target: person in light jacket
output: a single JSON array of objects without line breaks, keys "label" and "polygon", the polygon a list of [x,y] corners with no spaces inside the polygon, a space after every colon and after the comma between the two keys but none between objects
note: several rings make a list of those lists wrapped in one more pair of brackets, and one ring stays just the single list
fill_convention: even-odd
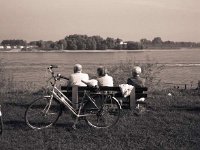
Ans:
[{"label": "person in light jacket", "polygon": [[73,85],[80,86],[87,86],[86,84],[81,81],[83,81],[87,82],[89,79],[89,75],[85,73],[82,73],[82,65],[78,64],[75,64],[74,69],[74,73],[70,75],[69,79],[68,86],[75,86]]},{"label": "person in light jacket", "polygon": [[100,86],[104,86],[113,87],[113,78],[112,77],[108,75],[108,72],[106,68],[102,66],[101,66],[97,68],[97,75],[98,75],[97,79],[99,87]]}]

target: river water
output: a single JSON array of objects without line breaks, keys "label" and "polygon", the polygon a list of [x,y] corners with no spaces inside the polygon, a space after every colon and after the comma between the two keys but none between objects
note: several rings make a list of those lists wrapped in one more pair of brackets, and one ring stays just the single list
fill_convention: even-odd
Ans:
[{"label": "river water", "polygon": [[161,65],[165,65],[165,69],[158,75],[163,83],[182,84],[189,84],[193,83],[196,84],[200,78],[200,49],[181,49],[169,50],[148,50],[126,51],[111,50],[105,51],[78,51],[48,52],[0,52],[0,58],[2,62],[3,62],[8,73],[13,75],[15,81],[18,82],[29,81],[37,83],[41,83],[44,79],[46,72],[46,68],[51,64],[55,64],[60,67],[56,70],[66,76],[72,73],[73,67],[74,64],[79,63],[83,65],[85,72],[96,72],[96,67],[100,65],[112,65],[117,63],[131,61],[131,62],[144,63],[148,62],[153,63],[157,63]]}]

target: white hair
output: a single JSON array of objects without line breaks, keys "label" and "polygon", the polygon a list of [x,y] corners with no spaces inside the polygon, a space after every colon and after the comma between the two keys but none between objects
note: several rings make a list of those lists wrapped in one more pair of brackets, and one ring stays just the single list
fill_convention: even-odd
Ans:
[{"label": "white hair", "polygon": [[141,71],[141,67],[137,66],[135,66],[132,71],[132,73],[141,74],[142,70]]},{"label": "white hair", "polygon": [[79,72],[83,71],[82,70],[82,65],[78,64],[75,64],[74,67],[74,73]]}]

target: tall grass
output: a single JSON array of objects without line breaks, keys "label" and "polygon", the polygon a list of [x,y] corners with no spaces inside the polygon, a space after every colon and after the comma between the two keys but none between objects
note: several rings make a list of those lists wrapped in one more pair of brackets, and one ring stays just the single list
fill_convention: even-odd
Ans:
[{"label": "tall grass", "polygon": [[13,77],[7,72],[4,64],[2,59],[0,59],[0,86],[1,84],[0,92],[1,98],[3,95],[3,97],[9,93],[9,92],[13,90]]},{"label": "tall grass", "polygon": [[15,82],[13,75],[6,69],[6,66],[2,59],[0,59],[0,86],[1,84],[0,91],[0,102],[11,101],[16,101],[27,95],[30,95],[34,92],[32,91],[38,90],[35,85],[31,82]]},{"label": "tall grass", "polygon": [[142,68],[142,72],[141,77],[145,78],[146,80],[146,86],[153,90],[160,88],[161,84],[160,83],[161,79],[158,78],[159,73],[164,69],[164,65],[160,65],[157,63],[149,63],[151,62],[143,63],[139,63],[129,60],[126,62],[121,62],[118,64],[112,65],[114,66],[109,66],[108,70],[109,70],[111,77],[112,75],[114,79],[114,83],[117,85],[127,83],[127,79],[133,75],[131,73],[134,66],[139,66]]},{"label": "tall grass", "polygon": [[[11,74],[9,77],[3,64],[1,61],[1,82],[3,86],[1,91],[2,93],[6,92],[14,98],[14,101],[10,101],[6,100],[3,106],[4,128],[4,132],[0,139],[0,149],[4,150],[11,149],[50,150],[48,149],[56,150],[67,149],[71,150],[78,149],[88,150],[99,149],[133,150],[146,149],[160,149],[164,150],[173,149],[199,149],[200,145],[200,133],[198,132],[200,129],[200,98],[197,92],[193,90],[189,91],[180,90],[178,89],[154,90],[147,100],[149,111],[140,116],[135,116],[133,111],[126,110],[122,110],[121,117],[117,125],[110,129],[102,130],[96,130],[87,126],[84,122],[80,121],[78,125],[78,130],[74,131],[71,127],[74,120],[71,119],[67,113],[63,113],[57,124],[51,128],[38,131],[32,130],[28,128],[24,121],[24,113],[32,97],[26,93],[31,94],[35,87],[32,83],[23,82],[21,83],[15,83]],[[127,78],[131,76],[131,70],[134,65],[138,65],[142,67],[143,71],[143,77],[146,78],[148,86],[155,87],[159,84],[159,80],[156,79],[156,75],[163,69],[156,64],[140,64],[134,63],[130,62],[117,64],[109,67],[110,74],[114,79],[116,84],[126,83]],[[24,97],[17,97],[20,95],[24,95]],[[171,96],[166,95],[171,92]]]}]

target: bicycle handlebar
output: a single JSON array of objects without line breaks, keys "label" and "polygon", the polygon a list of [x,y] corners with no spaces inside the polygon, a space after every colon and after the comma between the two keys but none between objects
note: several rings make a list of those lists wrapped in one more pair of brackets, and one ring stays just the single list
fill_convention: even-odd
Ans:
[{"label": "bicycle handlebar", "polygon": [[67,80],[68,80],[70,79],[66,77],[61,75],[62,74],[57,74],[55,77],[53,69],[55,68],[59,68],[58,67],[57,65],[51,65],[47,68],[52,75],[52,76],[54,79],[55,80],[60,80],[61,78]]},{"label": "bicycle handlebar", "polygon": [[93,85],[88,82],[87,82],[83,80],[80,81],[82,82],[87,85],[87,86],[92,88],[93,90],[98,91],[99,90],[99,86],[97,85]]},{"label": "bicycle handlebar", "polygon": [[68,80],[70,79],[60,74],[57,74],[58,77],[66,80]]},{"label": "bicycle handlebar", "polygon": [[49,69],[50,68],[53,69],[54,68],[58,68],[58,66],[56,65],[50,65]]}]

